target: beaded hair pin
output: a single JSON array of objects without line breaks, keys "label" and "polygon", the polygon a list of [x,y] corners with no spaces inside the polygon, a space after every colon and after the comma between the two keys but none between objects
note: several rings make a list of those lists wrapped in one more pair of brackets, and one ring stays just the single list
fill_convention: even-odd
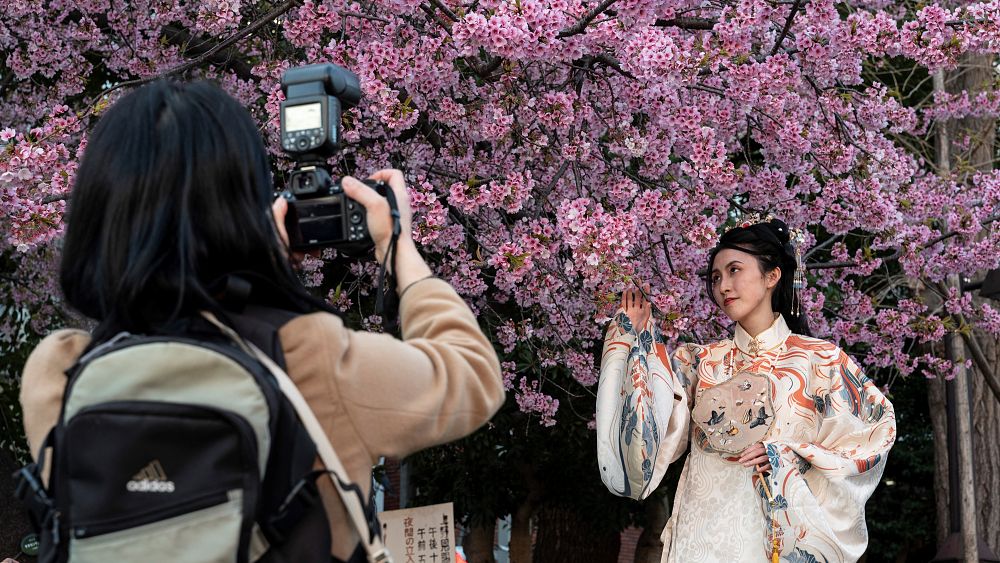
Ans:
[{"label": "beaded hair pin", "polygon": [[796,269],[793,279],[793,307],[792,314],[798,317],[802,315],[801,305],[802,303],[801,294],[807,285],[806,276],[806,270],[802,254],[802,247],[804,246],[806,239],[804,230],[794,229],[791,233],[791,242],[795,249]]}]

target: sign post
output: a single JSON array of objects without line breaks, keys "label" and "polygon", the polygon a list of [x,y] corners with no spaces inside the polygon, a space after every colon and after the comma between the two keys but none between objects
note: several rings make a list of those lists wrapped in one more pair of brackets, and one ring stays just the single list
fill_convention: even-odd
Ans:
[{"label": "sign post", "polygon": [[455,563],[455,550],[453,502],[435,505],[382,512],[379,516],[382,526],[383,541],[396,563]]}]

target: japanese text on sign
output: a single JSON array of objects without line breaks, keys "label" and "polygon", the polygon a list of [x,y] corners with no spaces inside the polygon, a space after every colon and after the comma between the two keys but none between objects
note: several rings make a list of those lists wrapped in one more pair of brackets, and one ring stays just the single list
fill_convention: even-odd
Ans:
[{"label": "japanese text on sign", "polygon": [[455,549],[453,507],[452,503],[382,512],[379,516],[382,526],[384,543],[397,563],[451,563],[455,561]]}]

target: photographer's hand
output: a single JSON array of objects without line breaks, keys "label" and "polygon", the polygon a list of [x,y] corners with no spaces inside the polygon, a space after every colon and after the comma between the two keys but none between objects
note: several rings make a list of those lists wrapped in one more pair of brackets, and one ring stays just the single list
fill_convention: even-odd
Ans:
[{"label": "photographer's hand", "polygon": [[284,198],[279,196],[272,204],[272,212],[280,240],[286,257],[289,261],[293,269],[298,269],[306,255],[318,256],[320,251],[298,252],[289,252],[289,239],[285,225],[285,217],[288,211],[288,202]]},{"label": "photographer's hand", "polygon": [[289,239],[285,225],[285,220],[288,210],[288,201],[279,195],[272,204],[272,212],[279,237],[285,249],[289,248]]},{"label": "photographer's hand", "polygon": [[[370,179],[383,181],[391,187],[395,195],[400,216],[401,230],[397,244],[395,264],[389,264],[390,271],[394,270],[397,283],[397,291],[401,291],[415,281],[433,275],[417,249],[412,237],[411,221],[412,213],[409,202],[409,197],[402,172],[395,169],[385,169],[372,174]],[[349,176],[342,178],[342,187],[347,195],[365,207],[369,232],[375,244],[376,258],[381,264],[384,260],[392,233],[392,220],[388,201],[369,186]]]}]

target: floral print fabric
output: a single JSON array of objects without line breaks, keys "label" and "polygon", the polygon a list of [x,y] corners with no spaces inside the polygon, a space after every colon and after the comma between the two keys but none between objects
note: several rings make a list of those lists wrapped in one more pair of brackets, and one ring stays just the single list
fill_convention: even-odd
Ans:
[{"label": "floral print fabric", "polygon": [[[881,478],[886,456],[896,437],[893,406],[840,348],[826,341],[792,334],[780,315],[769,329],[752,339],[738,324],[733,339],[705,345],[683,344],[668,354],[666,342],[652,321],[636,329],[621,309],[610,323],[604,344],[597,407],[598,461],[603,481],[614,494],[639,499],[647,497],[659,484],[667,468],[691,446],[679,482],[672,515],[663,532],[665,561],[769,562],[776,534],[782,561],[855,561],[864,553],[868,539],[863,507]],[[738,456],[713,451],[702,431],[689,419],[699,391],[719,384],[746,369],[770,378],[775,419],[764,442],[771,467],[766,479],[774,500],[770,503],[759,474],[737,463]]]}]

